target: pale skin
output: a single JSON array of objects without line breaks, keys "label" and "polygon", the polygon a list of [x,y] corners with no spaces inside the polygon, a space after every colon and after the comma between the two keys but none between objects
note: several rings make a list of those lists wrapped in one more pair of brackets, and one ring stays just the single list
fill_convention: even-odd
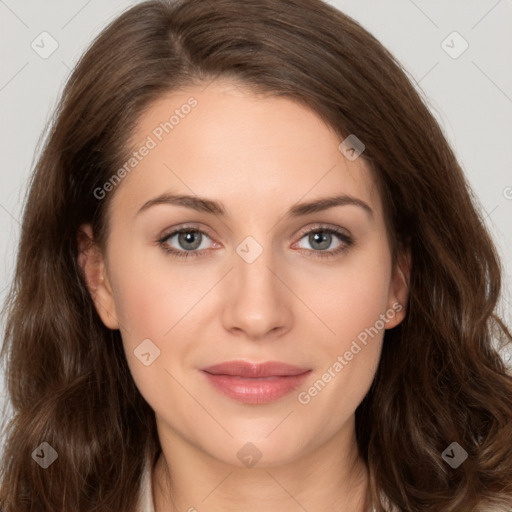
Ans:
[{"label": "pale skin", "polygon": [[[120,182],[111,203],[110,233],[105,254],[91,246],[78,257],[98,312],[107,328],[120,329],[130,370],[142,395],[154,410],[163,453],[152,472],[155,512],[171,511],[226,512],[328,511],[365,512],[368,472],[356,445],[354,413],[369,389],[378,366],[384,332],[404,320],[409,268],[405,255],[393,266],[381,201],[367,162],[360,157],[350,162],[338,148],[341,140],[314,112],[289,99],[260,96],[231,82],[217,81],[208,86],[194,86],[167,94],[154,103],[139,120],[133,138],[134,149],[139,147],[160,123],[193,96],[199,104]],[[261,362],[275,360],[313,369],[305,385],[274,402],[260,405],[239,403],[214,389],[199,370],[205,366],[236,359]],[[360,333],[385,314],[385,326],[307,405],[298,402],[299,391],[307,391],[346,352]],[[142,205],[165,192],[194,195],[223,203],[226,216],[170,204],[158,204],[136,214]],[[366,203],[372,212],[357,204],[347,204],[296,217],[285,216],[293,205],[342,194]],[[192,250],[174,234],[165,244],[180,252],[203,252],[203,257],[176,258],[158,245],[157,240],[191,222],[199,248]],[[160,349],[160,356],[146,367],[133,352],[147,338]],[[263,250],[250,264],[235,249],[250,235]],[[263,454],[255,466],[247,468],[236,454],[249,441]],[[338,228],[354,242],[350,245],[333,233],[322,248],[307,231]],[[328,253],[345,244],[347,250],[321,258],[318,252]],[[92,238],[90,224],[81,227]],[[386,314],[395,305],[393,318]]]}]

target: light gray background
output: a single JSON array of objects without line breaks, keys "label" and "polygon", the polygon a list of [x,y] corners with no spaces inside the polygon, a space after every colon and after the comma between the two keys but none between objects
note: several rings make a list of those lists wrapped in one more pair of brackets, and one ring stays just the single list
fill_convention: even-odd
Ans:
[{"label": "light gray background", "polygon": [[[512,139],[512,46],[511,42],[512,0],[330,0],[331,4],[353,17],[378,38],[405,66],[419,91],[428,98],[428,104],[444,130],[480,200],[486,220],[501,253],[504,265],[504,298],[500,309],[510,326],[512,255]],[[0,159],[0,295],[2,302],[12,276],[20,227],[19,221],[28,177],[35,162],[35,153],[43,129],[55,106],[64,83],[78,58],[103,27],[123,10],[137,2],[125,0],[67,0],[0,0],[0,104],[2,149]],[[453,58],[442,48],[442,42],[455,30],[470,46],[457,58]],[[58,42],[58,49],[45,60],[30,47],[33,41],[42,46],[40,34],[45,31]],[[452,53],[461,48],[461,40],[451,37],[444,44],[452,47]],[[5,395],[3,380],[0,384],[0,407]],[[512,354],[504,352],[507,362]]]}]

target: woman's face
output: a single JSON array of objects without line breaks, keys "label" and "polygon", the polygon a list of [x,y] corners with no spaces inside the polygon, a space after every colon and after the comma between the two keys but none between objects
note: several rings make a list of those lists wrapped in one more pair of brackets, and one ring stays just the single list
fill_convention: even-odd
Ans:
[{"label": "woman's face", "polygon": [[[140,391],[155,412],[160,435],[170,439],[179,439],[224,462],[240,466],[260,458],[258,465],[280,465],[312,452],[334,436],[352,433],[354,412],[369,389],[378,365],[384,331],[403,320],[407,290],[400,273],[393,268],[380,198],[367,164],[350,151],[345,154],[339,149],[341,140],[310,110],[288,99],[257,96],[231,83],[222,81],[169,94],[150,107],[139,121],[133,141],[134,159],[112,181],[97,195],[115,193],[110,209],[110,233],[104,259],[80,256],[98,312],[107,326],[121,331],[129,367]],[[237,359],[250,363],[279,362],[298,367],[303,376],[285,377],[279,369],[270,370],[270,378],[210,376],[203,368]],[[321,209],[323,200],[340,196],[339,205]],[[192,196],[178,205],[170,196]],[[172,234],[186,226],[188,233]]]}]

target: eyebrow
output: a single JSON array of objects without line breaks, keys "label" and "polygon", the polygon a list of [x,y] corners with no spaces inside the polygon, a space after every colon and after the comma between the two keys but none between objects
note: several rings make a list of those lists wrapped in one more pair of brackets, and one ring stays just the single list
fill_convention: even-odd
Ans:
[{"label": "eyebrow", "polygon": [[[136,214],[137,215],[156,205],[160,205],[164,204],[181,206],[195,210],[225,217],[227,216],[226,210],[223,204],[217,201],[193,195],[189,195],[165,193],[150,200],[143,204]],[[374,217],[372,208],[365,202],[357,198],[344,194],[340,195],[322,198],[292,206],[285,215],[286,218],[293,218],[323,211],[338,206],[353,205],[364,209],[371,219]]]}]

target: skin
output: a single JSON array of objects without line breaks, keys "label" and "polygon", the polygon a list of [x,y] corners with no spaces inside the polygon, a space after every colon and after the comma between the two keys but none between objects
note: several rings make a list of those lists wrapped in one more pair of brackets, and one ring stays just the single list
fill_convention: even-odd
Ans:
[{"label": "skin", "polygon": [[[98,312],[107,328],[120,329],[129,366],[140,392],[154,410],[163,452],[152,474],[155,511],[333,511],[364,511],[368,480],[366,467],[358,453],[355,435],[355,411],[369,389],[379,363],[384,328],[306,405],[298,402],[298,394],[313,385],[350,347],[354,339],[398,303],[406,304],[408,267],[406,258],[399,260],[400,268],[393,266],[381,201],[367,163],[361,157],[351,162],[338,149],[341,140],[314,112],[289,99],[258,95],[233,82],[217,81],[208,86],[193,86],[159,98],[139,120],[132,142],[135,150],[156,127],[193,95],[199,104],[120,182],[110,204],[110,234],[104,254],[94,246],[82,250],[79,259]],[[313,369],[305,384],[277,401],[262,405],[238,403],[215,390],[198,369],[235,358],[261,362],[275,360]],[[187,223],[205,232],[198,251],[204,250],[204,257],[178,259],[166,253],[156,240]],[[137,215],[141,205],[164,192],[196,195],[223,202],[227,217],[169,204],[156,205]],[[334,192],[347,194],[370,205],[372,217],[360,206],[350,204],[296,218],[285,218],[285,212],[296,203],[332,196]],[[304,232],[319,227],[340,227],[355,243],[336,256],[322,258],[317,255],[345,244],[334,235],[324,250]],[[160,356],[147,367],[133,354],[136,347],[147,337],[161,350]],[[235,251],[248,235],[254,238],[264,251],[250,264]],[[247,442],[253,443],[263,455],[256,465],[247,468],[236,455]],[[405,306],[390,319],[386,317],[385,329],[392,328],[404,319]],[[177,250],[186,251],[176,235],[166,242]],[[90,224],[81,227],[92,239]]]}]

